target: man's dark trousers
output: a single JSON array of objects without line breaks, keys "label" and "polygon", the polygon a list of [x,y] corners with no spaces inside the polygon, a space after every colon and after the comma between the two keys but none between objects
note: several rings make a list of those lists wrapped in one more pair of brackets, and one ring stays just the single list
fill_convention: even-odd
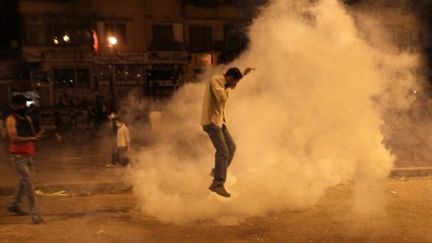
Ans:
[{"label": "man's dark trousers", "polygon": [[213,124],[203,126],[204,131],[207,132],[216,150],[215,157],[214,178],[213,185],[223,185],[226,179],[227,169],[231,163],[236,149],[236,146],[226,126],[219,127]]}]

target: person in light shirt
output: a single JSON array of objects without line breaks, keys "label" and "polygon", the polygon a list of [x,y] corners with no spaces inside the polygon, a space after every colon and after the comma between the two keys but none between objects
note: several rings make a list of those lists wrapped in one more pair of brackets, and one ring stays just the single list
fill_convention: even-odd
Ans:
[{"label": "person in light shirt", "polygon": [[241,78],[255,68],[246,68],[243,73],[238,68],[235,67],[229,68],[225,74],[215,75],[208,83],[204,95],[201,122],[203,129],[208,135],[216,151],[215,156],[215,165],[211,172],[211,174],[214,178],[212,183],[208,189],[224,197],[231,197],[230,193],[225,189],[224,184],[226,180],[227,170],[234,156],[236,146],[231,135],[230,134],[226,125],[225,112],[225,105],[228,99],[230,89],[234,89]]},{"label": "person in light shirt", "polygon": [[116,150],[112,160],[112,164],[105,165],[108,167],[114,167],[118,164],[125,166],[129,163],[128,152],[130,149],[130,135],[129,130],[125,123],[118,117],[114,117],[113,120],[114,123],[117,128],[116,141]]}]

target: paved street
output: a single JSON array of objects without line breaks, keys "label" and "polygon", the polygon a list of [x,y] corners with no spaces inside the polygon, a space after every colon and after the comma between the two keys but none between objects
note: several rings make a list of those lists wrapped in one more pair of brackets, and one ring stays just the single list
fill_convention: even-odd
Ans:
[{"label": "paved street", "polygon": [[[0,158],[0,242],[148,242],[338,242],[432,242],[432,234],[430,230],[432,219],[432,177],[395,177],[386,181],[384,193],[386,210],[379,216],[362,222],[351,213],[353,190],[352,185],[340,185],[330,189],[315,207],[299,211],[283,211],[260,217],[250,218],[238,225],[224,226],[209,221],[199,222],[183,225],[164,224],[141,212],[130,188],[124,181],[125,168],[107,169],[104,165],[110,160],[108,141],[102,139],[93,144],[78,139],[74,145],[63,143],[56,144],[51,141],[43,141],[38,145],[39,149],[34,177],[42,211],[46,222],[40,225],[30,224],[30,218],[25,216],[16,216],[5,210],[11,199],[11,191],[16,181],[16,176],[7,156]],[[393,171],[393,175],[430,175],[430,167],[414,168],[405,169],[398,168]],[[6,154],[4,143],[1,154]]]},{"label": "paved street", "polygon": [[[139,212],[132,193],[98,194],[79,196],[39,196],[46,223],[39,225],[31,225],[27,216],[15,216],[4,210],[0,210],[0,242],[139,242],[432,242],[432,233],[430,229],[432,218],[432,177],[427,178],[393,179],[385,183],[386,210],[380,216],[364,221],[354,217],[350,210],[351,206],[352,186],[342,185],[332,188],[314,208],[298,211],[284,211],[260,217],[250,218],[238,225],[230,226],[223,226],[210,222],[198,222],[181,226],[161,223]],[[0,200],[1,208],[5,207],[9,198],[2,196]]]},{"label": "paved street", "polygon": [[0,108],[1,128],[7,128],[8,142],[2,132],[0,138],[0,243],[37,243],[210,242],[393,243],[432,243],[432,4],[432,0],[141,0],[116,1],[84,0],[0,0]]},{"label": "paved street", "polygon": [[[88,140],[85,131],[80,136],[71,141],[70,136],[65,136],[65,141],[58,143],[52,140],[43,140],[37,143],[37,153],[34,164],[33,179],[37,188],[43,186],[50,186],[54,190],[60,190],[62,185],[78,185],[118,182],[123,180],[123,176],[125,172],[125,168],[105,169],[105,164],[109,163],[111,158],[111,149],[109,140],[105,139],[100,139],[92,142]],[[7,151],[7,143],[1,140],[0,145],[0,195],[10,194],[10,189],[14,187],[17,181],[17,176],[13,167],[9,159],[9,154]]]}]

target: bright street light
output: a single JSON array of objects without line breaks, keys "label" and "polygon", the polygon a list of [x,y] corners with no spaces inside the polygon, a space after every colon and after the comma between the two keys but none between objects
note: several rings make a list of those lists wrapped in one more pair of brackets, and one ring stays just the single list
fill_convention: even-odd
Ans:
[{"label": "bright street light", "polygon": [[63,39],[65,42],[69,42],[70,40],[70,39],[69,35],[65,34],[63,37]]},{"label": "bright street light", "polygon": [[113,36],[109,36],[108,39],[108,43],[109,41],[110,46],[115,46],[116,45],[118,40],[117,39],[117,38]]},{"label": "bright street light", "polygon": [[114,36],[108,36],[108,38],[107,38],[110,50],[109,66],[110,74],[109,85],[111,97],[111,100],[114,101],[114,75],[113,60],[113,56],[114,48],[118,41],[116,37]]}]

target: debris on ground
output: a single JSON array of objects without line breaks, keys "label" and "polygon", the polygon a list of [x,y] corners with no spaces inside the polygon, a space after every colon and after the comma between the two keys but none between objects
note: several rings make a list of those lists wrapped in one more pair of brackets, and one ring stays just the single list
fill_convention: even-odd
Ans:
[{"label": "debris on ground", "polygon": [[104,229],[100,229],[100,230],[96,232],[96,235],[102,235],[106,234],[106,231]]},{"label": "debris on ground", "polygon": [[64,190],[59,191],[52,193],[42,192],[44,191],[39,190],[35,190],[35,194],[37,195],[44,196],[63,196],[61,197],[70,196],[80,196],[84,197],[85,196],[90,196],[94,194],[90,192],[82,192],[76,193],[68,192]]},{"label": "debris on ground", "polygon": [[40,190],[36,190],[35,193],[36,195],[51,196],[70,196],[72,195],[63,190],[52,193],[46,193]]}]

